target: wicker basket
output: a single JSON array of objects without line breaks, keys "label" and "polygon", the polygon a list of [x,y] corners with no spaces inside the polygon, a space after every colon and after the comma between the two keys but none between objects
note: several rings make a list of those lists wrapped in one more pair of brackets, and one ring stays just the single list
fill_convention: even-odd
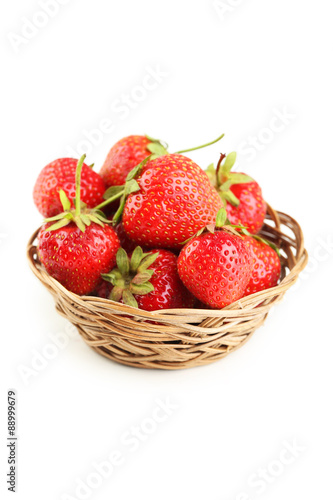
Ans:
[{"label": "wicker basket", "polygon": [[[34,244],[38,231],[31,237],[28,246],[28,256],[30,267],[34,273],[54,297],[57,311],[74,324],[87,344],[100,354],[120,363],[143,368],[178,369],[208,364],[225,356],[245,343],[258,327],[262,325],[271,307],[279,302],[283,297],[285,292],[294,284],[307,262],[307,253],[304,247],[303,235],[300,227],[294,219],[284,213],[276,212],[268,206],[266,222],[260,234],[277,245],[281,251],[282,273],[280,283],[275,287],[243,298],[221,310],[197,309],[174,309],[147,312],[108,300],[89,296],[81,297],[67,290],[58,282],[49,276],[38,260],[36,248]],[[285,234],[284,227],[288,229]]]}]

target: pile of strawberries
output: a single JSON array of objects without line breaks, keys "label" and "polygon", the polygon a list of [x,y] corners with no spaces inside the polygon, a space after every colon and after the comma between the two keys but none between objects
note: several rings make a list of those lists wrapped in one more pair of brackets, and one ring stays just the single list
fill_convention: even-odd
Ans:
[{"label": "pile of strawberries", "polygon": [[250,176],[232,171],[236,158],[235,152],[226,156],[221,154],[216,167],[212,163],[206,171],[182,154],[197,148],[170,154],[165,143],[147,136],[129,136],[116,143],[111,149],[99,174],[84,162],[85,155],[79,160],[64,158],[52,162],[41,171],[34,188],[34,202],[46,221],[38,233],[38,256],[46,271],[70,291],[80,295],[92,295],[120,302],[149,311],[171,308],[190,308],[194,307],[220,309],[247,295],[275,286],[279,280],[281,269],[277,248],[257,235],[263,225],[266,212],[266,205],[259,185]]}]

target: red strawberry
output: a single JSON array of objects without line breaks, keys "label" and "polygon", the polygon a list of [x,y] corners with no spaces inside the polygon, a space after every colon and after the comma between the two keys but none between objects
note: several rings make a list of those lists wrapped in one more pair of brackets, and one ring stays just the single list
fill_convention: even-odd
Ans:
[{"label": "red strawberry", "polygon": [[[85,205],[80,200],[80,175],[85,155],[77,164],[77,171],[75,205],[75,210],[71,210],[71,204],[64,191],[60,190],[60,196],[65,211],[61,214],[46,220],[47,224],[42,227],[38,235],[38,253],[41,261],[48,273],[69,290],[79,295],[83,295],[91,293],[101,279],[101,274],[106,272],[115,265],[117,252],[120,246],[119,240],[114,230],[102,222],[108,222],[100,211],[87,209]],[[58,221],[51,226],[50,221]]]},{"label": "red strawberry", "polygon": [[214,222],[218,211],[223,205],[219,195],[210,183],[208,176],[200,167],[187,157],[179,154],[170,154],[161,156],[149,161],[145,164],[136,180],[139,190],[129,195],[126,202],[123,214],[123,222],[125,231],[132,240],[145,246],[152,247],[179,248],[183,242],[194,235],[201,228],[208,224]]},{"label": "red strawberry", "polygon": [[181,279],[190,292],[202,302],[216,309],[223,308],[242,297],[251,276],[252,266],[251,254],[244,242],[242,237],[231,233],[225,229],[205,233],[195,237],[188,242],[181,251],[178,260],[178,272]]},{"label": "red strawberry", "polygon": [[263,241],[254,238],[250,236],[244,238],[245,245],[247,245],[251,253],[251,257],[253,261],[253,268],[250,280],[246,288],[244,295],[245,296],[276,286],[278,282],[281,272],[281,265],[280,260],[276,251]]},{"label": "red strawberry", "polygon": [[[148,253],[143,253],[141,247],[137,247],[129,259],[125,251],[121,248],[117,254],[117,268],[113,269],[110,273],[102,275],[104,279],[109,281],[111,285],[109,298],[148,311],[152,311],[162,309],[192,307],[194,303],[195,299],[185,287],[178,276],[177,267],[177,258],[171,251],[154,249]],[[99,288],[96,293],[101,296],[105,296],[106,289]]]},{"label": "red strawberry", "polygon": [[[38,177],[34,187],[33,196],[36,207],[43,216],[48,218],[56,215],[62,212],[62,206],[59,195],[60,188],[62,189],[71,202],[71,207],[74,207],[73,200],[75,197],[75,177],[78,160],[66,158],[56,160],[44,167]],[[89,208],[93,208],[103,201],[103,195],[105,191],[105,185],[101,177],[88,166],[84,164],[82,169],[81,184],[81,199]]]},{"label": "red strawberry", "polygon": [[226,208],[229,221],[234,225],[240,225],[245,226],[248,231],[252,234],[256,234],[259,232],[263,225],[266,213],[266,204],[263,198],[261,189],[256,181],[233,185],[229,188],[240,202],[238,206],[235,206],[228,202]]},{"label": "red strawberry", "polygon": [[133,135],[124,138],[119,141],[111,148],[103,165],[100,171],[100,174],[104,181],[107,187],[112,186],[119,186],[125,183],[127,174],[153,152],[151,146],[156,144],[163,147],[160,142],[147,136]]},{"label": "red strawberry", "polygon": [[263,198],[260,186],[250,177],[242,173],[235,173],[230,171],[236,160],[236,153],[232,153],[227,156],[222,166],[222,160],[226,157],[222,154],[215,173],[214,165],[209,166],[207,173],[225,204],[229,221],[234,225],[240,225],[245,226],[250,233],[257,234],[263,225],[266,213],[266,204]]},{"label": "red strawberry", "polygon": [[101,279],[101,273],[105,273],[116,264],[116,253],[120,246],[119,240],[114,230],[108,225],[101,226],[93,222],[82,232],[73,221],[66,226],[52,231],[48,230],[52,224],[49,223],[41,227],[38,237],[38,251],[40,259],[45,268],[50,275],[61,283],[67,289],[79,295],[85,295],[91,293]]}]

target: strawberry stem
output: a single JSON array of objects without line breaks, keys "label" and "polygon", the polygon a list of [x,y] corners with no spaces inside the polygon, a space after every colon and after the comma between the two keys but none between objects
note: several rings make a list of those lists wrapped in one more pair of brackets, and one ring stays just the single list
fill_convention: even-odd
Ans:
[{"label": "strawberry stem", "polygon": [[84,161],[86,157],[85,153],[84,155],[82,155],[78,162],[76,170],[76,189],[75,210],[75,215],[80,217],[81,209],[80,185],[81,181],[81,174]]},{"label": "strawberry stem", "polygon": [[218,138],[213,141],[203,145],[188,149],[178,151],[173,154],[181,154],[183,153],[192,151],[207,147],[219,141],[223,138],[225,134],[220,135]]},{"label": "strawberry stem", "polygon": [[126,190],[123,190],[121,191],[112,197],[109,198],[94,208],[95,210],[99,210],[106,206],[110,203],[120,198],[121,198],[125,191]]},{"label": "strawberry stem", "polygon": [[219,170],[222,162],[225,157],[226,159],[226,155],[222,153],[220,153],[220,158],[217,164],[216,171],[217,186],[219,183]]}]

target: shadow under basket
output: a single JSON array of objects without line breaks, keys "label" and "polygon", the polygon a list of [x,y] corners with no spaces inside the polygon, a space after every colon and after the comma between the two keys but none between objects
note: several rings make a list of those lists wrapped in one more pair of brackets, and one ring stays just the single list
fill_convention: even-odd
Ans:
[{"label": "shadow under basket", "polygon": [[28,244],[28,257],[30,266],[33,272],[54,297],[57,311],[75,325],[86,343],[97,352],[119,363],[142,368],[179,369],[203,365],[210,363],[224,357],[244,344],[264,321],[271,307],[277,304],[283,297],[285,293],[296,281],[299,274],[306,265],[308,257],[305,249],[302,231],[298,223],[288,215],[275,211],[268,205],[266,220],[260,235],[274,243],[280,248],[282,273],[279,284],[273,288],[256,293],[241,299],[221,310],[199,309],[172,309],[149,312],[137,309],[105,299],[89,296],[79,296],[67,290],[57,281],[48,275],[38,259],[35,241],[39,230],[34,233]]}]

